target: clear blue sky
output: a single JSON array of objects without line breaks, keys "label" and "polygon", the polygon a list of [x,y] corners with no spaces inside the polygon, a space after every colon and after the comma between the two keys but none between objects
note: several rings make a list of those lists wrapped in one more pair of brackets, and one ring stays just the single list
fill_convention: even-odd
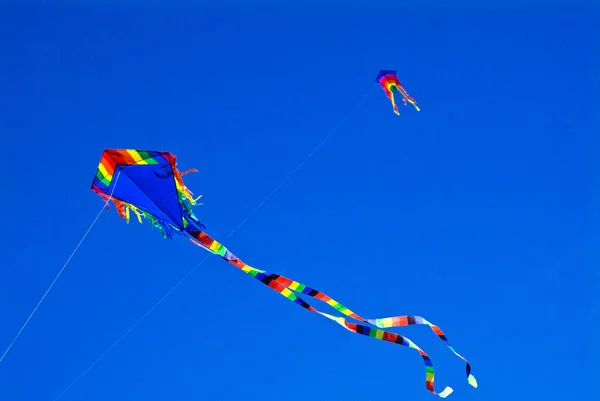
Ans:
[{"label": "clear blue sky", "polygon": [[[0,91],[3,155],[1,212],[2,276],[0,283],[0,347],[3,352],[103,205],[89,188],[103,148],[165,149],[177,155],[181,169],[198,168],[200,173],[186,176],[188,187],[205,198],[197,213],[211,234],[249,264],[288,276],[320,289],[368,318],[416,313],[441,326],[457,350],[470,360],[480,388],[472,389],[464,378],[464,366],[426,326],[397,329],[429,353],[436,368],[436,388],[454,387],[450,400],[584,400],[591,395],[597,322],[588,323],[595,302],[597,249],[597,146],[599,94],[598,10],[582,7],[511,7],[470,9],[469,5],[394,8],[375,4],[351,7],[250,7],[225,9],[173,6],[57,9],[7,6],[0,8]],[[421,357],[412,350],[352,334],[333,323],[296,306],[215,256],[204,264],[61,397],[61,401],[316,400],[435,400],[425,388]],[[207,254],[180,237],[168,242],[146,224],[125,224],[112,208],[99,221],[0,367],[1,401],[41,401],[55,398]],[[394,69],[423,111],[401,106],[401,117],[394,115],[388,100],[373,81],[380,69]],[[370,89],[370,95],[330,140],[231,237],[224,239],[348,113]]]}]

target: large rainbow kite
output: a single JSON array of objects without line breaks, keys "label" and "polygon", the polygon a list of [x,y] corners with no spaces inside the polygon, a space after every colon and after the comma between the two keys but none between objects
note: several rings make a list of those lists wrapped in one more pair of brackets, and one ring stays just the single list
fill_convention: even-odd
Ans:
[{"label": "large rainbow kite", "polygon": [[[382,329],[386,328],[413,325],[428,325],[449,348],[455,354],[466,362],[467,381],[474,387],[478,387],[467,360],[455,351],[440,328],[420,316],[402,316],[374,319],[365,319],[322,292],[301,283],[277,274],[251,267],[234,255],[224,246],[205,233],[203,225],[193,213],[193,206],[197,205],[197,200],[183,182],[182,176],[195,170],[189,170],[181,174],[176,167],[176,158],[173,154],[163,151],[117,150],[110,149],[103,152],[99,166],[91,188],[107,202],[112,201],[121,217],[129,221],[133,212],[141,224],[144,217],[167,238],[172,238],[174,233],[187,237],[195,244],[222,258],[245,273],[253,277],[285,297],[292,302],[310,311],[332,320],[351,332],[415,349],[419,352],[425,364],[426,374],[426,389],[444,399],[453,391],[449,386],[437,394],[434,389],[434,368],[429,356],[408,338]],[[346,317],[337,316],[318,310],[302,299],[299,294],[317,299],[326,303]],[[360,323],[353,323],[345,318],[352,318]]]}]

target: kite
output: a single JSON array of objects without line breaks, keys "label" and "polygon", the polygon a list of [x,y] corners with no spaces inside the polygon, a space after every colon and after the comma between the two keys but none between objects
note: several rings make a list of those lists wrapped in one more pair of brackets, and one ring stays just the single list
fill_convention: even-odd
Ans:
[{"label": "kite", "polygon": [[[176,167],[176,156],[168,152],[159,151],[125,150],[105,149],[91,187],[94,191],[104,199],[107,210],[111,200],[119,215],[129,223],[132,212],[141,224],[143,218],[149,221],[150,225],[160,230],[164,238],[172,239],[174,234],[181,235],[211,253],[219,256],[245,273],[279,293],[292,302],[310,311],[332,320],[351,332],[411,348],[419,352],[425,364],[426,374],[426,389],[442,398],[446,397],[454,391],[450,386],[438,393],[434,390],[434,368],[429,356],[408,338],[383,329],[411,325],[428,325],[453,353],[466,363],[467,380],[473,387],[477,387],[477,381],[471,373],[471,367],[468,361],[454,350],[439,327],[419,316],[402,316],[373,319],[365,319],[322,292],[301,283],[277,274],[249,266],[233,254],[224,246],[206,234],[205,227],[194,213],[193,208],[201,196],[195,197],[182,181],[182,176],[190,172],[198,172],[194,169],[180,173]],[[301,296],[311,297],[326,303],[343,316],[337,316],[318,310],[305,301]],[[352,318],[359,323],[350,322],[346,318]]]},{"label": "kite", "polygon": [[392,104],[395,114],[400,115],[399,110],[394,98],[394,93],[400,92],[403,97],[403,101],[405,106],[407,105],[407,101],[413,105],[418,112],[420,109],[416,104],[416,102],[414,98],[406,92],[398,78],[395,70],[381,70],[375,80],[383,89],[387,97],[391,100]]}]

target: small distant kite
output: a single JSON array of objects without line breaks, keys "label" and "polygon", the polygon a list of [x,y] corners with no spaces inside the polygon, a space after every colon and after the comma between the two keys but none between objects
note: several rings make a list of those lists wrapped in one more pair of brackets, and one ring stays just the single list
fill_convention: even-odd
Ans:
[{"label": "small distant kite", "polygon": [[[382,329],[386,328],[413,325],[428,325],[452,352],[466,362],[467,380],[473,387],[477,387],[477,382],[471,372],[471,367],[467,360],[455,351],[440,328],[419,316],[402,316],[373,319],[365,319],[322,292],[280,275],[257,269],[246,264],[234,255],[224,246],[205,233],[205,228],[192,211],[198,200],[184,184],[182,177],[185,173],[198,170],[189,170],[181,174],[176,167],[176,157],[170,153],[161,151],[123,150],[104,150],[91,188],[108,203],[111,199],[120,216],[129,222],[131,211],[135,214],[140,223],[144,217],[167,238],[172,238],[173,234],[178,234],[188,238],[195,244],[212,253],[218,255],[237,268],[279,293],[292,302],[310,311],[332,320],[351,332],[411,348],[419,352],[425,364],[426,372],[426,389],[442,398],[447,397],[453,390],[449,386],[437,394],[434,389],[434,369],[430,357],[408,338]],[[317,299],[326,303],[346,317],[332,315],[318,310],[300,298],[299,294]],[[217,284],[224,279],[218,274],[205,271],[206,275],[214,274]],[[348,322],[345,318],[354,319],[363,324]]]},{"label": "small distant kite", "polygon": [[399,110],[394,98],[394,93],[401,93],[403,97],[403,101],[405,106],[407,105],[407,101],[413,105],[418,112],[420,109],[416,104],[415,99],[406,92],[398,78],[395,70],[381,70],[375,80],[382,87],[385,92],[386,96],[391,100],[392,104],[395,114],[400,115]]}]

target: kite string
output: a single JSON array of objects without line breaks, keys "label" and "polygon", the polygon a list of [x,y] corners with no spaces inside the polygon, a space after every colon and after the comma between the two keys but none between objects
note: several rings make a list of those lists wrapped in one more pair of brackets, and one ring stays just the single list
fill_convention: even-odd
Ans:
[{"label": "kite string", "polygon": [[247,215],[225,238],[225,240],[231,236],[249,220],[255,213],[261,207],[288,181],[290,177],[298,171],[333,135],[362,104],[376,87],[372,87],[358,103],[354,107],[324,138],[283,180]]},{"label": "kite string", "polygon": [[54,401],[58,400],[63,395],[78,381],[102,359],[132,331],[152,312],[173,292],[194,272],[197,267],[201,265],[204,261],[211,256],[207,255],[198,265],[183,276],[178,283],[174,286],[156,303],[126,331],[110,346],[98,357],[83,371],[57,396],[52,400]]},{"label": "kite string", "polygon": [[108,202],[109,202],[116,187],[120,173],[120,171],[116,178],[115,183],[109,197],[104,205],[75,248],[56,276],[26,320],[3,354],[0,358],[0,363],[4,359],[7,354],[21,334],[33,316],[37,311],[49,292],[53,287],[56,282],[70,262],[97,221],[104,210],[104,208],[108,206]]},{"label": "kite string", "polygon": [[[318,151],[351,116],[364,102],[376,87],[371,87],[364,96],[351,110],[324,138],[273,190],[231,231],[224,239],[227,239],[240,229],[289,179],[295,173]],[[191,275],[208,259],[208,255],[200,261],[190,270],[160,299],[111,345],[62,391],[53,401],[57,400],[63,395],[104,357],[132,331],[155,309],[172,293]]]}]

